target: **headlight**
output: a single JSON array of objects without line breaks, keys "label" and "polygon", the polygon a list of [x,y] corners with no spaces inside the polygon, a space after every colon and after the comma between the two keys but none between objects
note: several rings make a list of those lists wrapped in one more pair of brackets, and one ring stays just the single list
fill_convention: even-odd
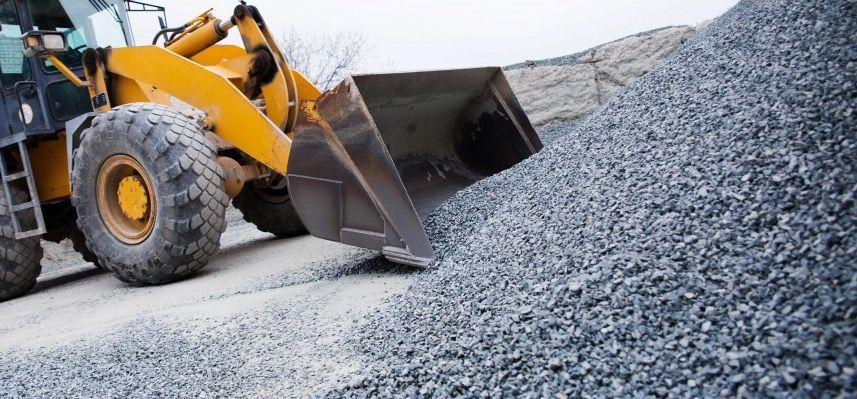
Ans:
[{"label": "headlight", "polygon": [[50,51],[62,51],[66,49],[65,40],[63,34],[58,34],[46,33],[42,35],[42,40],[45,50]]},{"label": "headlight", "polygon": [[65,37],[62,33],[55,31],[29,31],[22,36],[24,48],[23,52],[25,56],[44,56],[55,55],[64,52],[66,47]]},{"label": "headlight", "polygon": [[33,47],[37,47],[40,45],[40,41],[38,36],[29,36],[24,38],[24,47],[27,48]]}]

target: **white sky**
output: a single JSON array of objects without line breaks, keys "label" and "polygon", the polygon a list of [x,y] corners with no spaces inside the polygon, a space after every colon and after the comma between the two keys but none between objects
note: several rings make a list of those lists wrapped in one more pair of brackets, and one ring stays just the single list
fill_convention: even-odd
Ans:
[{"label": "white sky", "polygon": [[[315,32],[363,32],[371,50],[361,72],[375,72],[383,70],[413,70],[512,64],[529,59],[534,60],[569,54],[634,33],[669,25],[694,24],[718,16],[735,4],[736,0],[425,0],[252,0],[247,2],[258,7],[273,33],[277,36],[288,27]],[[219,18],[230,16],[237,0],[145,0],[166,7],[170,26],[180,25],[211,6]],[[155,19],[134,18],[137,44],[147,44],[158,27]],[[235,44],[240,43],[234,30],[227,40]]]}]

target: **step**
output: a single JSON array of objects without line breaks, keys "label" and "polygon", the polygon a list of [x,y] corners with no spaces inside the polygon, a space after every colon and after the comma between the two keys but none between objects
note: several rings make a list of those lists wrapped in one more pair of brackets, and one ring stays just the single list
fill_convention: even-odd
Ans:
[{"label": "step", "polygon": [[45,233],[45,230],[42,228],[38,228],[36,229],[20,232],[15,233],[15,239],[19,239],[28,238],[34,236],[40,235]]},{"label": "step", "polygon": [[5,182],[9,182],[23,178],[29,177],[30,175],[28,171],[24,170],[24,171],[19,172],[9,175],[3,177],[3,181]]},{"label": "step", "polygon": [[30,202],[27,202],[11,206],[11,208],[10,206],[11,212],[15,213],[28,209],[34,208],[34,204],[32,201],[28,201]]}]

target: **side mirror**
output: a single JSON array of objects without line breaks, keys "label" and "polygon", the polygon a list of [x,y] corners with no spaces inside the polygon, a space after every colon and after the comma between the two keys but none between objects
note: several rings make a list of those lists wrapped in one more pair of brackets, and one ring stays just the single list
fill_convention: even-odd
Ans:
[{"label": "side mirror", "polygon": [[22,36],[23,43],[24,47],[23,54],[28,57],[33,56],[37,56],[42,57],[61,54],[66,51],[66,38],[62,33],[55,31],[29,31]]},{"label": "side mirror", "polygon": [[166,29],[167,27],[166,23],[163,17],[162,16],[158,16],[158,18],[159,24],[161,29]]}]

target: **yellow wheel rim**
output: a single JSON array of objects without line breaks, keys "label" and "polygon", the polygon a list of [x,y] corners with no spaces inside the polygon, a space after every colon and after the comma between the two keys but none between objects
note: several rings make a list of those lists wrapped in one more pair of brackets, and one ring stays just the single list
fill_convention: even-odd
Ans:
[{"label": "yellow wheel rim", "polygon": [[151,180],[142,165],[133,158],[124,154],[110,157],[102,166],[99,172],[97,184],[97,201],[99,212],[104,223],[113,236],[125,243],[136,244],[145,240],[151,232],[154,225],[156,207],[154,191]]},{"label": "yellow wheel rim", "polygon": [[120,180],[117,195],[120,207],[125,216],[133,220],[139,220],[143,219],[148,208],[148,198],[145,186],[139,176],[128,176]]}]

